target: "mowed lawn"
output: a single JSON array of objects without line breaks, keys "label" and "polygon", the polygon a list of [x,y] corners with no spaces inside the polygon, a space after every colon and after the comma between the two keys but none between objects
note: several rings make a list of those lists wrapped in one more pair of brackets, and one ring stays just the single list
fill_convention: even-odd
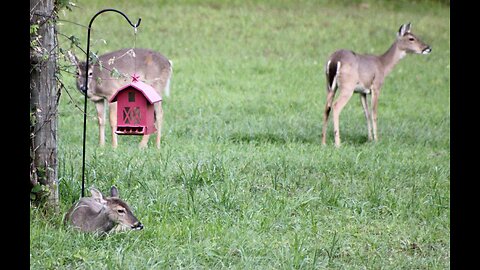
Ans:
[{"label": "mowed lawn", "polygon": [[[105,8],[115,8],[123,12],[134,22],[142,18],[137,34],[121,15],[111,12],[100,15],[93,23],[90,50],[99,54],[126,47],[144,47],[159,51],[173,61],[171,95],[163,98],[164,118],[161,150],[155,149],[153,135],[146,150],[138,149],[139,136],[119,136],[119,148],[112,149],[108,123],[106,147],[98,148],[98,131],[94,103],[88,102],[86,154],[86,187],[95,186],[105,193],[115,184],[144,226],[144,230],[99,236],[77,232],[63,226],[63,215],[80,196],[82,175],[83,96],[76,90],[73,74],[62,72],[65,87],[60,98],[58,135],[60,214],[48,217],[32,206],[30,229],[30,269],[448,269],[450,265],[450,7],[441,4],[370,1],[221,1],[103,1],[83,0],[71,11],[61,11],[58,29],[61,48],[69,49],[71,36],[79,38],[81,48],[86,49],[87,25],[95,13]],[[324,67],[328,55],[341,47],[361,53],[382,54],[392,43],[401,24],[412,22],[412,31],[433,48],[431,55],[407,55],[386,79],[379,101],[378,124],[379,142],[369,142],[359,96],[354,95],[340,116],[342,147],[333,147],[333,126],[330,121],[326,146],[321,145],[322,120],[326,97]],[[73,49],[84,60],[79,48]]]}]

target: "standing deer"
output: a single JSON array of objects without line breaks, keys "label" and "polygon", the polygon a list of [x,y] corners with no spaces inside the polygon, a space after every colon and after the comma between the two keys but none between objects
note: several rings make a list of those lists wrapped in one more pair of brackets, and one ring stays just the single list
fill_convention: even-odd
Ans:
[{"label": "standing deer", "polygon": [[[388,50],[383,54],[379,56],[358,54],[352,51],[346,50],[339,50],[333,53],[328,59],[325,68],[327,87],[327,93],[326,104],[324,112],[322,136],[322,144],[326,145],[326,133],[330,111],[333,110],[333,120],[335,141],[335,145],[339,147],[341,143],[340,139],[339,120],[340,113],[351,97],[354,92],[359,93],[365,116],[367,121],[368,139],[372,141],[372,125],[373,127],[373,140],[377,141],[378,137],[377,132],[377,111],[379,94],[385,78],[399,61],[401,59],[409,53],[422,54],[429,54],[432,49],[411,32],[411,23],[401,25],[397,34],[397,38]],[[371,94],[371,111],[369,110],[367,102],[367,94]],[[338,87],[339,92],[339,96],[332,107],[332,103]]]},{"label": "standing deer", "polygon": [[[104,54],[99,56],[95,64],[89,65],[88,72],[88,87],[85,86],[85,62],[80,62],[72,52],[68,51],[68,58],[77,68],[77,77],[76,84],[78,89],[84,94],[87,88],[87,97],[95,103],[98,118],[99,132],[99,143],[102,147],[105,143],[105,102],[108,102],[118,89],[131,82],[131,79],[134,74],[139,76],[139,80],[151,85],[162,97],[164,95],[169,96],[170,88],[170,81],[173,71],[172,66],[172,62],[160,53],[147,49],[135,48],[137,49],[123,49]],[[116,130],[117,124],[117,102],[109,103],[109,117],[112,134],[112,145],[115,149],[118,146]],[[162,101],[154,104],[155,117],[157,133],[156,143],[156,147],[160,149],[161,134],[161,130],[163,119]],[[142,139],[139,146],[142,148],[147,146],[150,135],[143,135]]]},{"label": "standing deer", "polygon": [[71,224],[73,227],[82,231],[90,232],[107,233],[111,231],[122,231],[131,229],[135,230],[139,230],[143,229],[143,226],[133,214],[127,203],[119,198],[118,189],[114,186],[112,186],[110,192],[111,193],[110,197],[106,197],[94,187],[90,188],[90,191],[93,197],[84,197],[74,204],[67,213],[64,220],[65,224]]}]

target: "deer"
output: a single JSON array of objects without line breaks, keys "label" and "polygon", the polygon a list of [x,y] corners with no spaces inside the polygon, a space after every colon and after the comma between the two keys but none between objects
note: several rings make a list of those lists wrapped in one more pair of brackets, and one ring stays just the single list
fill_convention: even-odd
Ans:
[{"label": "deer", "polygon": [[[83,94],[87,93],[87,98],[95,104],[97,115],[99,131],[99,146],[105,146],[105,104],[115,93],[119,88],[131,82],[133,77],[150,85],[162,96],[164,95],[168,97],[170,94],[170,83],[173,71],[173,62],[160,53],[149,49],[140,48],[130,49],[125,48],[98,56],[88,68],[88,86],[85,85],[85,71],[86,65],[85,61],[80,61],[72,51],[67,51],[67,58],[76,68],[76,87]],[[117,102],[108,103],[109,113],[109,118],[112,135],[112,147],[115,148],[118,146],[117,134],[115,133],[117,125]],[[160,148],[163,114],[162,101],[154,104],[155,118],[155,124],[157,131],[156,144],[156,148]],[[149,135],[145,134],[138,146],[145,149],[148,145]]]},{"label": "deer", "polygon": [[110,190],[110,196],[108,197],[104,196],[99,190],[94,187],[90,187],[91,197],[83,197],[74,204],[72,206],[66,214],[64,221],[65,225],[70,225],[74,228],[86,232],[93,232],[103,234],[111,232],[116,232],[132,230],[139,230],[143,229],[143,225],[134,215],[126,202],[119,198],[119,194],[118,189],[113,185]]},{"label": "deer", "polygon": [[[336,148],[341,145],[339,123],[339,117],[342,110],[354,93],[360,94],[361,102],[367,123],[368,141],[378,141],[377,126],[377,120],[378,100],[382,86],[386,77],[400,60],[408,54],[428,54],[432,51],[431,47],[424,42],[411,32],[411,22],[400,26],[395,40],[388,50],[381,55],[362,54],[358,54],[350,50],[342,49],[336,51],[331,54],[326,62],[325,69],[327,95],[323,118],[322,139],[322,145],[326,145],[326,137],[329,115],[332,110],[333,112],[334,139]],[[371,108],[370,110],[367,101],[367,95],[371,95]],[[333,100],[338,90],[339,94],[335,102]]]}]

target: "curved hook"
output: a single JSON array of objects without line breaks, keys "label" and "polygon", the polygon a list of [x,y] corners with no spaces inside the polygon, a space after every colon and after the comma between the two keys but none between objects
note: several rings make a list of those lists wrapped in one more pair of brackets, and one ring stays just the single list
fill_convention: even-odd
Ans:
[{"label": "curved hook", "polygon": [[140,16],[137,22],[137,24],[135,24],[134,28],[137,28],[140,24],[141,20]]},{"label": "curved hook", "polygon": [[86,63],[85,70],[85,76],[86,74],[85,83],[85,88],[86,86],[84,93],[86,99],[88,87],[88,72],[89,60],[90,34],[91,26],[96,17],[101,14],[108,11],[112,11],[116,12],[120,14],[127,20],[130,25],[136,29],[140,24],[141,23],[141,19],[140,17],[135,25],[134,25],[126,15],[122,12],[118,10],[112,8],[108,8],[100,11],[95,14],[90,21],[88,28],[87,41]]},{"label": "curved hook", "polygon": [[122,15],[128,22],[131,26],[135,28],[139,26],[141,21],[141,18],[139,18],[137,24],[134,25],[126,15],[122,12],[118,10],[110,8],[106,8],[108,9],[104,9],[96,13],[92,18],[89,24],[89,30],[95,18],[102,13],[109,11],[113,11],[118,13]]}]

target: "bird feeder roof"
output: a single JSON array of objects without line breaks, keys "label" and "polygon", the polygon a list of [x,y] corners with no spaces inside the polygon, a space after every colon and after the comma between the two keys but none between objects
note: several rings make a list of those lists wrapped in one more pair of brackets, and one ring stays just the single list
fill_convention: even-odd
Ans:
[{"label": "bird feeder roof", "polygon": [[151,86],[145,83],[134,78],[132,82],[124,86],[117,90],[115,94],[113,95],[109,101],[109,102],[113,102],[117,101],[117,95],[122,91],[130,87],[132,87],[141,92],[146,98],[150,104],[156,103],[157,102],[162,101],[162,98],[158,92]]}]

